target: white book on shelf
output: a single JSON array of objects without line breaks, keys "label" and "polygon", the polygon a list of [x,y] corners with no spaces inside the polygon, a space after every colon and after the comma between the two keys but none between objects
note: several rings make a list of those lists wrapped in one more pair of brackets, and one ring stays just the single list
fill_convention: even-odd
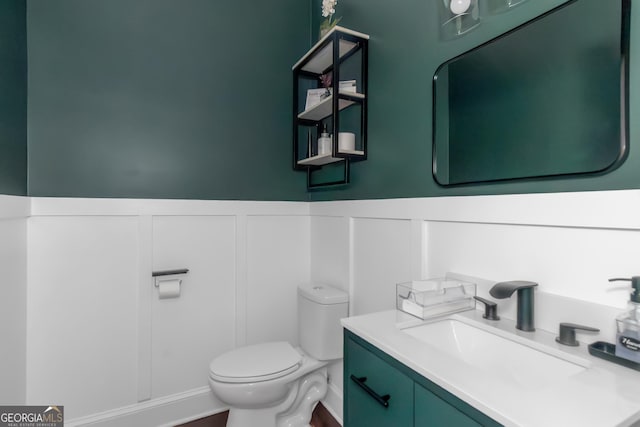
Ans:
[{"label": "white book on shelf", "polygon": [[[319,88],[315,89],[311,89],[307,90],[307,94],[305,106],[305,111],[310,109],[317,105],[332,94],[332,88]],[[344,81],[340,81],[339,87],[339,91],[342,93],[348,92],[349,93],[357,93],[356,80],[346,80]]]}]

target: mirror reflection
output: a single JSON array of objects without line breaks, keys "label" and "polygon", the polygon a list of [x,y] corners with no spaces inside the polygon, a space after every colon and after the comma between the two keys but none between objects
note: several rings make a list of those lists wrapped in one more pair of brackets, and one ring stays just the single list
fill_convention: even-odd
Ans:
[{"label": "mirror reflection", "polygon": [[501,36],[441,65],[434,75],[433,146],[433,174],[436,182],[444,186],[528,178],[601,173],[612,170],[624,160],[627,150],[627,82],[628,66],[625,62],[628,49],[629,1],[573,0]]}]

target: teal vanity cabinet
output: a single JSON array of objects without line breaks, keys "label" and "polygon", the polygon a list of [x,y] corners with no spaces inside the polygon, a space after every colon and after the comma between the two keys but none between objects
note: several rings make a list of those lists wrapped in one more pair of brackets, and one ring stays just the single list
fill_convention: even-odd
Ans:
[{"label": "teal vanity cabinet", "polygon": [[[485,425],[464,413],[455,406],[442,399],[432,392],[416,383],[414,391],[414,405],[415,426],[436,426],[459,427],[479,427]],[[491,420],[490,425],[500,425]],[[464,404],[460,400],[460,404]],[[443,392],[445,390],[439,389]]]},{"label": "teal vanity cabinet", "polygon": [[369,343],[345,329],[344,337],[344,427],[399,427],[412,426],[457,427],[500,426],[500,424],[425,378]]},{"label": "teal vanity cabinet", "polygon": [[359,344],[363,341],[345,330],[344,363],[344,395],[345,427],[364,427],[381,426],[410,427],[414,426],[413,413],[414,404],[413,399],[414,381],[408,376],[391,363],[374,354],[371,349]]}]

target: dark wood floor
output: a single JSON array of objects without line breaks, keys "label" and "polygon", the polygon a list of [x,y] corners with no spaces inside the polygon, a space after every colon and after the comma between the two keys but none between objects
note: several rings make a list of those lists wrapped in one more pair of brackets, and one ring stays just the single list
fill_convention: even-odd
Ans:
[{"label": "dark wood floor", "polygon": [[228,411],[218,414],[203,418],[180,425],[175,427],[225,427],[227,421],[228,415]]},{"label": "dark wood floor", "polygon": [[[320,402],[316,407],[313,412],[311,423],[311,427],[341,427],[341,426]],[[214,415],[180,425],[175,427],[225,427],[228,416],[228,412]]]}]

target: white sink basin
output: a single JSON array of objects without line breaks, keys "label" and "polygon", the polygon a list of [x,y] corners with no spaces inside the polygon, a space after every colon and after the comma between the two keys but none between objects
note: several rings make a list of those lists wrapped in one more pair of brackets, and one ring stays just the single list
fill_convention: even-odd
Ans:
[{"label": "white sink basin", "polygon": [[427,344],[452,357],[505,381],[514,382],[523,387],[538,387],[558,381],[584,371],[586,366],[567,360],[559,355],[545,352],[527,345],[523,342],[516,342],[519,337],[515,335],[511,339],[497,334],[510,335],[497,329],[494,333],[455,319],[446,319],[438,321],[404,329],[403,332]]}]

